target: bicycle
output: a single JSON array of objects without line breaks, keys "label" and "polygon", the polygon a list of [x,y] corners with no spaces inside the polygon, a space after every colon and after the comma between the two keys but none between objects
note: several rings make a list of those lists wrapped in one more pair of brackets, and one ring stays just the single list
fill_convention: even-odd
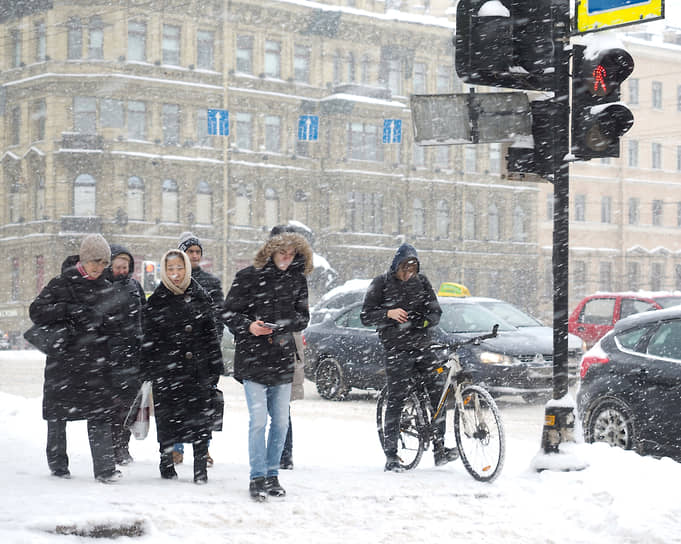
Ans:
[{"label": "bicycle", "polygon": [[[403,469],[410,470],[417,466],[424,452],[434,440],[437,419],[447,409],[448,399],[452,398],[454,403],[454,434],[461,459],[467,471],[478,481],[491,482],[500,474],[505,458],[505,438],[502,420],[496,404],[491,395],[480,386],[471,383],[470,374],[463,369],[456,350],[466,344],[477,344],[486,339],[496,337],[498,325],[495,325],[491,333],[466,340],[451,346],[447,360],[433,371],[441,373],[448,367],[446,378],[437,408],[433,413],[426,385],[421,377],[410,384],[407,397],[401,413],[398,443],[398,458]],[[382,448],[384,444],[383,426],[388,386],[384,386],[377,400],[377,428]],[[433,349],[450,347],[435,345]]]}]

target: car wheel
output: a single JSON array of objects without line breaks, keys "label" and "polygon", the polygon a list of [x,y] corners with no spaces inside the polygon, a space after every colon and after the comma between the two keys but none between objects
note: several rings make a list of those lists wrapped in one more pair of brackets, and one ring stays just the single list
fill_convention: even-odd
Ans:
[{"label": "car wheel", "polygon": [[325,358],[318,364],[315,375],[315,380],[317,387],[317,391],[322,398],[330,400],[343,400],[349,389],[345,382],[342,368],[336,359],[332,358]]},{"label": "car wheel", "polygon": [[602,442],[625,449],[633,449],[636,441],[634,423],[631,410],[625,403],[615,398],[609,397],[597,402],[589,412],[584,426],[585,430],[585,440],[590,443],[595,442]]}]

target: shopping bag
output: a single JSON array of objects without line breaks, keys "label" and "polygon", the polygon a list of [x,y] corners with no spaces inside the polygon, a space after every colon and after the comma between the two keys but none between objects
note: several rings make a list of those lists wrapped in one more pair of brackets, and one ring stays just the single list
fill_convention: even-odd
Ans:
[{"label": "shopping bag", "polygon": [[60,353],[68,343],[71,335],[68,326],[64,321],[45,325],[34,325],[22,334],[27,342],[43,353],[50,355],[56,355]]},{"label": "shopping bag", "polygon": [[224,407],[224,396],[222,391],[216,387],[211,390],[211,431],[222,431]]},{"label": "shopping bag", "polygon": [[150,423],[151,393],[152,387],[151,381],[144,381],[124,421],[124,427],[129,429],[136,440],[144,440],[148,434]]}]

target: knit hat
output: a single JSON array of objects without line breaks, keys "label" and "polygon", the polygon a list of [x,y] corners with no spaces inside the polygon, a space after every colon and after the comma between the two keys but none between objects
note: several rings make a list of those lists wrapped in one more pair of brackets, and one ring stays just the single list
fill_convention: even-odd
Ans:
[{"label": "knit hat", "polygon": [[110,246],[101,234],[89,234],[82,241],[79,252],[79,258],[80,262],[84,263],[92,261],[101,261],[109,262],[111,255]]},{"label": "knit hat", "polygon": [[189,232],[185,232],[180,235],[180,242],[178,247],[181,251],[186,252],[189,247],[193,246],[197,246],[201,249],[201,253],[203,253],[203,249],[201,244],[198,238],[193,233]]}]

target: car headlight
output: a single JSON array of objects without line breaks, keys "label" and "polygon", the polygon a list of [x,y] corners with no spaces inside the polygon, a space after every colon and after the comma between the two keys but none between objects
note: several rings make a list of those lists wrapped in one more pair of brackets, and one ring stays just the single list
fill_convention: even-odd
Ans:
[{"label": "car headlight", "polygon": [[485,364],[506,365],[511,365],[516,362],[514,358],[510,356],[500,353],[487,351],[483,351],[479,353],[480,362]]}]

